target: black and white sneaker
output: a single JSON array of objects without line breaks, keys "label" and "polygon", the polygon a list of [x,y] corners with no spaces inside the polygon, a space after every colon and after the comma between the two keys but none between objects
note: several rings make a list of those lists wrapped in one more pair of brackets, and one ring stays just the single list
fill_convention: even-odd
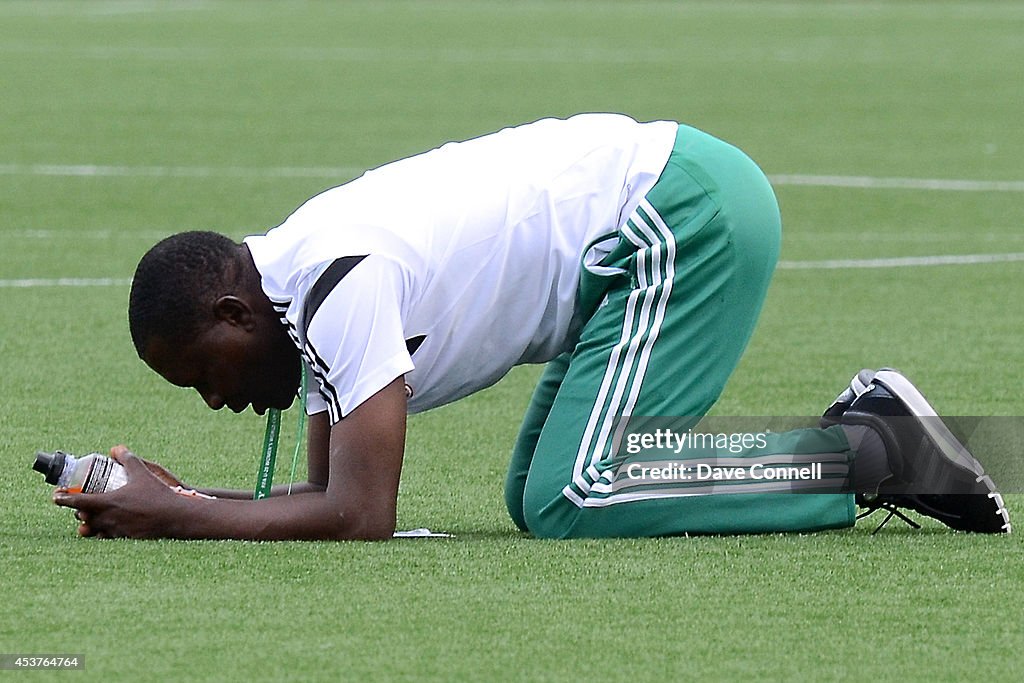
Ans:
[{"label": "black and white sneaker", "polygon": [[[876,492],[857,492],[857,503],[868,510],[867,515],[879,509],[890,511],[886,521],[894,515],[907,519],[898,509],[909,509],[938,520],[956,530],[984,533],[1010,533],[1011,525],[1002,497],[980,463],[948,428],[922,394],[904,375],[890,368],[876,371],[861,391],[859,385],[867,378],[861,370],[848,391],[854,397],[837,421],[841,424],[869,426],[881,436],[893,477],[880,485]],[[845,391],[829,410],[843,403]]]},{"label": "black and white sneaker", "polygon": [[848,410],[856,398],[865,392],[873,379],[877,371],[869,369],[861,369],[851,380],[849,386],[842,391],[823,414],[820,421],[820,425],[823,429],[839,423],[843,414]]}]

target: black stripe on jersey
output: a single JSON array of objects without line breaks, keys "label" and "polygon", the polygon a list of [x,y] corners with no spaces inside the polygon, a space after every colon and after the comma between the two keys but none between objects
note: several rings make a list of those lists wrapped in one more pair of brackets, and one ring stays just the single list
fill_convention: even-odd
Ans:
[{"label": "black stripe on jersey", "polygon": [[286,317],[287,311],[290,306],[291,301],[277,301],[270,299],[272,306],[281,318],[283,321]]},{"label": "black stripe on jersey", "polygon": [[320,392],[328,405],[328,412],[333,425],[342,419],[340,401],[335,388],[328,380],[329,368],[309,341],[308,330],[313,317],[337,284],[357,265],[368,255],[355,255],[338,258],[334,261],[322,272],[308,292],[303,305],[296,334],[308,360],[312,371],[320,386]]},{"label": "black stripe on jersey", "polygon": [[290,306],[291,301],[277,301],[270,299],[273,308],[279,316],[279,321],[285,328],[289,336],[296,345],[301,348],[301,343],[294,325],[287,319],[287,311]]},{"label": "black stripe on jersey", "polygon": [[405,341],[409,355],[412,356],[418,349],[421,345],[425,339],[426,335],[419,335],[414,337],[407,339]]},{"label": "black stripe on jersey", "polygon": [[320,275],[309,291],[304,302],[300,322],[303,336],[308,339],[308,329],[313,317],[326,298],[338,283],[357,265],[368,255],[357,255],[341,257],[332,262]]},{"label": "black stripe on jersey", "polygon": [[337,391],[327,379],[328,367],[309,341],[307,340],[304,348],[306,357],[309,362],[310,369],[320,386],[320,393],[327,403],[332,425],[342,419],[339,396],[338,398]]}]

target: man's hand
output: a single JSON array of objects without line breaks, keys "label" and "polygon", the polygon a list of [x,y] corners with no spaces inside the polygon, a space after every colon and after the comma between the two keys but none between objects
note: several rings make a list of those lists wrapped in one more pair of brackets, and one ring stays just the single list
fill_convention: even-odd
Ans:
[{"label": "man's hand", "polygon": [[111,449],[111,457],[125,468],[128,479],[127,485],[108,493],[73,494],[64,489],[57,489],[52,497],[55,504],[76,509],[75,517],[81,522],[78,531],[81,536],[147,538],[167,537],[170,526],[179,515],[182,505],[193,502],[175,493],[170,487],[182,485],[180,481],[162,466],[138,458],[123,445]]},{"label": "man's hand", "polygon": [[[186,485],[172,473],[160,464],[143,459],[139,459],[160,480],[170,487],[180,486],[183,488],[191,488]],[[120,445],[111,449],[111,455],[115,460],[121,455],[133,455],[126,446]]]},{"label": "man's hand", "polygon": [[403,377],[398,377],[332,427],[322,418],[311,421],[309,483],[298,494],[273,496],[259,501],[219,497],[214,499],[179,495],[168,484],[179,485],[178,479],[161,467],[137,458],[124,447],[112,449],[112,457],[125,467],[128,481],[124,486],[106,494],[74,494],[58,489],[54,495],[54,503],[75,509],[81,535],[100,537],[271,540],[382,540],[391,538],[395,528],[398,486],[403,460],[406,426],[406,397]]}]

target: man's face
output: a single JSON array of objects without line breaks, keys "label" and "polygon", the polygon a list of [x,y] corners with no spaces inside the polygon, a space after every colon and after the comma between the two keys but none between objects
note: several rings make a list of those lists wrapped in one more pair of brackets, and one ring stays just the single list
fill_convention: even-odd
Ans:
[{"label": "man's face", "polygon": [[238,414],[250,405],[261,416],[269,407],[288,409],[296,396],[300,381],[301,369],[299,354],[283,329],[264,326],[249,329],[219,319],[199,335],[192,343],[181,345],[154,336],[146,346],[142,358],[149,366],[168,381],[178,386],[195,389],[214,411],[226,406]]}]

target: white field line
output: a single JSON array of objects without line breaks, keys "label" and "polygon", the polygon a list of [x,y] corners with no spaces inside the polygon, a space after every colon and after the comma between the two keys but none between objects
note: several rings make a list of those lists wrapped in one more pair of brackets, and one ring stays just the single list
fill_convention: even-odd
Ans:
[{"label": "white field line", "polygon": [[364,170],[356,167],[247,167],[169,166],[130,166],[85,164],[79,165],[34,164],[0,164],[0,175],[54,176],[67,177],[168,177],[191,178],[229,177],[308,178],[326,178],[345,179],[350,178]]},{"label": "white field line", "polygon": [[[987,264],[1024,261],[1024,253],[1006,253],[1000,254],[949,255],[941,256],[881,258],[875,259],[806,261],[779,261],[777,268],[784,270],[825,270],[871,268],[892,268],[953,265]],[[130,278],[38,278],[34,279],[14,279],[0,280],[0,288],[88,287],[127,286],[132,282]]]},{"label": "white field line", "polygon": [[787,270],[823,270],[873,268],[892,268],[1000,263],[1024,261],[1024,253],[1003,253],[997,254],[952,255],[863,259],[852,259],[809,261],[779,261],[776,268]]},{"label": "white field line", "polygon": [[132,279],[128,278],[33,278],[31,279],[12,279],[0,280],[0,288],[34,288],[57,287],[89,287],[122,286],[130,285]]},{"label": "white field line", "polygon": [[[9,231],[0,230],[0,239],[38,240],[42,241],[54,239],[87,240],[123,240],[156,241],[170,235],[167,231],[146,230],[146,231],[126,229],[122,230],[112,229],[101,229],[83,230],[71,228],[59,229],[42,228],[44,229],[17,229]],[[201,228],[183,227],[177,229],[182,231]]]},{"label": "white field line", "polygon": [[[189,178],[238,177],[271,178],[324,178],[342,180],[357,176],[367,169],[349,166],[327,167],[165,166],[154,165],[138,166],[83,164],[75,165],[53,164],[0,164],[0,175],[79,177],[166,177]],[[841,188],[984,192],[1024,192],[1024,181],[1008,181],[829,175],[787,174],[773,174],[768,178],[776,186],[836,187]]]},{"label": "white field line", "polygon": [[0,9],[0,16],[17,16],[37,17],[41,16],[72,17],[84,16],[91,17],[99,17],[138,13],[176,12],[210,8],[211,4],[203,0],[177,0],[173,2],[166,0],[109,0],[102,2],[55,3],[23,2],[5,3]]},{"label": "white field line", "polygon": [[200,9],[208,9],[209,3],[200,0],[169,2],[165,0],[119,0],[111,2],[104,2],[84,3],[79,9],[84,15],[101,16],[114,16],[126,14],[141,13],[190,11]]},{"label": "white field line", "polygon": [[1024,192],[1024,181],[992,181],[957,179],[936,179],[891,177],[787,174],[778,174],[768,177],[774,185],[783,186],[839,187],[845,188],[950,191],[997,192]]},{"label": "white field line", "polygon": [[[140,60],[206,61],[243,60],[278,61],[282,60],[328,62],[370,63],[539,64],[617,64],[678,62],[684,55],[680,50],[672,47],[624,48],[610,47],[458,47],[423,48],[392,46],[276,46],[248,47],[98,45],[55,47],[49,45],[8,43],[0,45],[0,53],[15,54],[58,54],[82,59],[109,60],[129,59]],[[741,46],[724,49],[718,59],[738,61],[765,60],[791,61],[792,57],[785,51],[769,51]]]}]

